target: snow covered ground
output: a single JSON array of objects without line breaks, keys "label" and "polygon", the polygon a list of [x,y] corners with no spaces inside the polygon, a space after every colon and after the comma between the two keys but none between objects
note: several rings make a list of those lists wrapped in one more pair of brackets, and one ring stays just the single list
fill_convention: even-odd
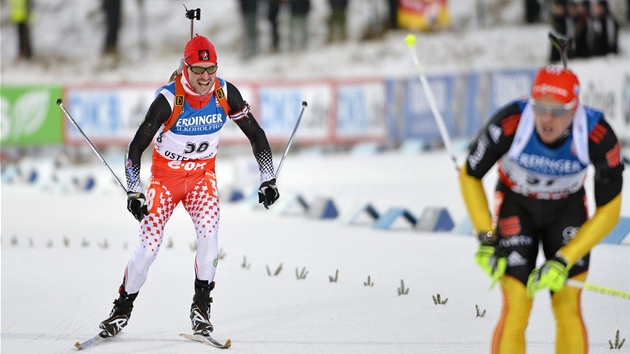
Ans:
[{"label": "snow covered ground", "polygon": [[[367,217],[352,225],[343,225],[337,220],[311,219],[295,211],[282,215],[275,204],[270,210],[244,202],[230,203],[223,199],[219,243],[225,256],[219,263],[212,315],[217,339],[232,338],[234,352],[249,353],[485,353],[500,310],[500,290],[489,290],[489,279],[474,265],[475,238],[451,233],[421,233],[400,219],[390,231],[372,229]],[[80,192],[61,194],[18,183],[2,187],[2,353],[72,353],[74,342],[95,335],[98,323],[108,315],[126,264],[134,249],[137,236],[137,223],[125,208],[125,195],[114,186],[90,193]],[[388,153],[371,156],[340,154],[323,157],[294,154],[286,160],[279,182],[281,200],[296,192],[310,201],[317,197],[331,197],[342,212],[358,201],[371,202],[381,213],[390,207],[404,207],[417,216],[428,206],[446,206],[456,223],[465,216],[453,167],[443,151],[419,154]],[[131,321],[119,337],[91,349],[92,353],[200,353],[214,350],[178,337],[178,333],[190,331],[188,313],[193,291],[193,227],[180,205],[167,226],[164,245],[137,300]],[[619,329],[621,338],[630,339],[630,300],[584,291],[583,312],[589,332],[591,353],[611,353],[608,343]],[[630,248],[626,245],[596,245],[592,254],[590,283],[630,291]],[[554,353],[554,324],[547,292],[537,295],[527,334],[529,353]],[[219,155],[217,170],[219,180],[225,187],[233,182],[236,159]],[[90,170],[107,178],[108,172],[98,163]],[[439,294],[448,303],[437,306],[432,299]],[[409,293],[398,296],[402,280]],[[268,276],[267,266],[273,273],[282,264],[279,275]],[[306,278],[298,280],[295,272],[308,272]],[[338,272],[338,282],[329,282]],[[486,314],[477,318],[477,308]],[[627,342],[620,352],[629,352]],[[374,285],[365,287],[368,277]],[[623,214],[629,215],[626,201]],[[495,176],[488,176],[490,186]]]}]

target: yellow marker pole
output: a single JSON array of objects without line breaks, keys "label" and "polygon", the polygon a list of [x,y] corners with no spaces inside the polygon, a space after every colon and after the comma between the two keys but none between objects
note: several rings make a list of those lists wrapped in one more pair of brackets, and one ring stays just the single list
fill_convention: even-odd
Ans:
[{"label": "yellow marker pole", "polygon": [[454,164],[456,171],[459,171],[459,166],[451,148],[450,139],[448,132],[445,126],[443,118],[437,106],[437,104],[432,91],[424,74],[417,55],[414,49],[414,47],[416,40],[416,36],[408,33],[404,40],[409,48],[416,69],[423,88],[427,97],[430,107],[439,129],[440,134],[443,140],[445,147],[450,155],[450,157]]}]

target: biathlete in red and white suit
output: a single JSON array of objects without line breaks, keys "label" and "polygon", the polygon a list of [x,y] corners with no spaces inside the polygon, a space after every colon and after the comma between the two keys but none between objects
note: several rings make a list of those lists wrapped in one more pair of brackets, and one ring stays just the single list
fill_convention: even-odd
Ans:
[{"label": "biathlete in red and white suit", "polygon": [[[191,218],[195,228],[197,240],[197,250],[194,264],[195,274],[194,294],[190,317],[195,334],[209,334],[213,329],[210,319],[210,293],[214,286],[214,280],[218,259],[218,231],[220,211],[215,171],[215,162],[221,129],[229,118],[236,123],[250,141],[260,174],[259,202],[267,206],[273,204],[279,196],[275,181],[271,149],[265,134],[251,113],[250,108],[234,85],[216,76],[217,58],[215,48],[207,38],[197,35],[185,46],[182,74],[156,92],[156,97],[128,147],[125,170],[128,187],[128,209],[140,223],[139,241],[135,251],[125,270],[123,281],[109,318],[101,322],[102,336],[114,336],[127,324],[133,307],[133,302],[146,279],[150,267],[157,256],[163,241],[163,231],[176,206],[181,202]],[[141,155],[155,138],[152,156],[151,176],[144,194],[140,179]]]},{"label": "biathlete in red and white suit", "polygon": [[[589,267],[591,249],[601,241],[618,222],[620,212],[623,168],[617,138],[601,112],[582,105],[579,100],[579,81],[571,70],[555,67],[544,67],[538,71],[532,86],[531,97],[517,100],[501,108],[482,130],[470,148],[466,162],[460,172],[460,185],[465,203],[480,242],[475,258],[478,265],[494,280],[500,282],[504,299],[502,313],[494,331],[491,347],[491,353],[525,353],[525,332],[535,292],[544,289],[551,290],[552,306],[556,321],[556,353],[588,353],[587,332],[581,316],[581,289],[565,286],[567,278],[585,281]],[[481,180],[496,162],[499,176],[494,199],[494,219],[490,214]],[[596,210],[589,220],[584,184],[587,178],[587,165],[594,166],[594,194]],[[547,261],[541,267],[535,268],[540,245]]]}]

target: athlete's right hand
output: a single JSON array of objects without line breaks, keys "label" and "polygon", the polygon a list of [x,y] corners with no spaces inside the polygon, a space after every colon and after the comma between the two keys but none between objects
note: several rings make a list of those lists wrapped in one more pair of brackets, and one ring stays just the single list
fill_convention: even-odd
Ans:
[{"label": "athlete's right hand", "polygon": [[475,261],[484,272],[492,278],[491,288],[495,285],[499,278],[503,276],[505,272],[507,264],[506,257],[498,242],[493,240],[486,240],[480,244],[475,255]]},{"label": "athlete's right hand", "polygon": [[138,221],[142,221],[145,215],[148,215],[148,210],[145,197],[143,193],[137,192],[127,192],[127,208]]}]

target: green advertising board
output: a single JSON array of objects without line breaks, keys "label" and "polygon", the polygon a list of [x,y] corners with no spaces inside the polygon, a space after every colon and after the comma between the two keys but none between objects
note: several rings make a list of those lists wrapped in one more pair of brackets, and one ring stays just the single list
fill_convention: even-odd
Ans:
[{"label": "green advertising board", "polygon": [[0,130],[0,145],[5,146],[25,146],[59,144],[63,142],[63,119],[61,110],[56,104],[56,100],[62,96],[62,86],[2,86],[0,88],[0,107],[1,111]]}]

